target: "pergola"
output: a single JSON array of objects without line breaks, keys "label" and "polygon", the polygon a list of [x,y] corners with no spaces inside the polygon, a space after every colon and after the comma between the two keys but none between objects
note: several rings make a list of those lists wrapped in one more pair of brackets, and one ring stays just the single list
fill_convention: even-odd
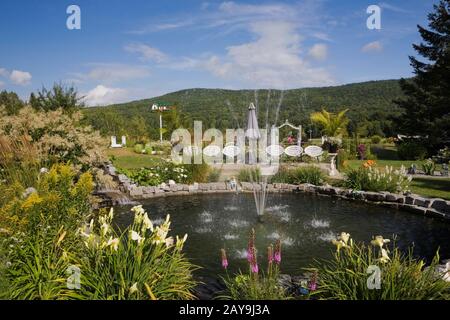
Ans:
[{"label": "pergola", "polygon": [[287,120],[285,120],[285,121],[282,125],[277,127],[279,129],[283,128],[283,127],[287,126],[293,129],[298,131],[297,142],[298,140],[298,146],[301,147],[302,133],[302,125],[296,126],[292,124]]}]

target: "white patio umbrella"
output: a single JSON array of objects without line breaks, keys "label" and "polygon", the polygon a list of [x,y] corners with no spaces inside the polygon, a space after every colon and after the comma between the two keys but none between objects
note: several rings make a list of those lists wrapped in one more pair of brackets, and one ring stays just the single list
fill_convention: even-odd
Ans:
[{"label": "white patio umbrella", "polygon": [[248,115],[248,120],[247,124],[246,137],[253,140],[256,140],[262,137],[261,136],[259,129],[257,117],[256,113],[256,109],[253,103],[250,103],[248,110],[249,110]]},{"label": "white patio umbrella", "polygon": [[257,117],[256,113],[256,109],[253,103],[250,103],[248,110],[248,120],[247,124],[246,137],[250,140],[249,161],[250,164],[254,164],[256,161],[256,147],[257,143],[256,141],[261,138],[261,135],[259,129]]}]

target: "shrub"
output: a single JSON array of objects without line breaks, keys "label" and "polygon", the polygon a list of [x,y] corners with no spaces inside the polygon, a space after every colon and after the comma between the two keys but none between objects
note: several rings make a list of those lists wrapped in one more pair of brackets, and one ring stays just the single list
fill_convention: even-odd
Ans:
[{"label": "shrub", "polygon": [[398,157],[402,160],[422,160],[426,157],[427,153],[427,149],[420,143],[412,141],[401,142],[397,147]]},{"label": "shrub", "polygon": [[241,169],[238,174],[238,180],[242,182],[256,182],[261,181],[261,172],[259,168],[253,168],[251,169]]},{"label": "shrub", "polygon": [[371,143],[376,144],[377,144],[381,143],[382,139],[382,137],[378,135],[375,135],[371,137]]},{"label": "shrub", "polygon": [[[39,163],[44,163],[48,166],[57,163],[70,163],[87,167],[100,165],[106,162],[107,158],[105,154],[106,141],[95,131],[90,127],[81,126],[80,122],[82,118],[81,112],[76,112],[69,114],[60,109],[53,111],[37,111],[28,106],[21,109],[17,115],[7,115],[2,107],[0,110],[0,135],[6,137],[10,140],[11,144],[20,143],[24,138],[28,140],[35,150],[36,154],[35,160]],[[16,153],[16,161],[22,161],[21,153]]]},{"label": "shrub", "polygon": [[422,170],[424,171],[425,175],[430,175],[430,176],[434,175],[434,172],[436,168],[435,164],[432,159],[427,159],[422,165]]},{"label": "shrub", "polygon": [[37,187],[25,190],[24,186],[16,185],[18,192],[11,194],[11,199],[0,208],[0,226],[8,230],[12,233],[20,231],[28,231],[33,233],[37,229],[49,226],[57,228],[61,226],[65,226],[65,228],[75,228],[79,223],[90,211],[90,194],[93,189],[93,181],[91,173],[83,173],[78,177],[74,169],[64,165],[55,165],[50,169],[48,173],[41,173],[39,179]]},{"label": "shrub", "polygon": [[[247,258],[249,265],[249,269],[248,274],[239,273],[238,275],[231,277],[227,276],[224,280],[226,287],[226,292],[221,297],[226,299],[241,300],[283,300],[291,298],[285,290],[279,283],[279,266],[281,262],[281,242],[278,240],[275,245],[270,244],[267,250],[267,272],[260,271],[257,259],[257,251],[255,247],[255,234],[253,228],[249,238],[247,253]],[[225,249],[222,249],[222,265],[226,270],[228,267],[228,262]]]},{"label": "shrub", "polygon": [[345,184],[346,187],[354,190],[375,191],[399,192],[403,193],[409,191],[409,186],[413,176],[408,176],[404,167],[402,166],[400,170],[395,170],[391,167],[386,166],[383,171],[374,167],[375,162],[371,160],[367,160],[360,168],[350,170],[346,173]]},{"label": "shrub", "polygon": [[[208,170],[208,165],[203,165],[177,165],[169,161],[161,161],[158,165],[149,168],[131,169],[118,169],[119,172],[127,176],[135,183],[142,186],[154,186],[169,182],[170,179],[178,183],[190,183],[194,181],[205,182],[207,177],[207,171],[205,172],[200,170]],[[203,180],[201,181],[193,180],[197,179],[200,174],[204,175]],[[206,169],[201,169],[206,166]]]},{"label": "shrub", "polygon": [[322,185],[325,179],[325,175],[323,171],[319,168],[314,166],[308,166],[304,167],[300,167],[295,169],[284,169],[280,170],[277,174],[273,176],[271,181],[274,183],[279,182],[281,183],[298,184],[308,183],[316,185]]},{"label": "shrub", "polygon": [[[442,274],[436,273],[436,267],[439,262],[438,252],[428,268],[424,268],[425,262],[414,258],[412,248],[406,254],[402,254],[394,242],[392,248],[388,250],[387,245],[390,241],[380,236],[375,237],[368,246],[363,243],[354,243],[348,233],[342,233],[338,239],[333,241],[337,248],[334,258],[328,261],[315,261],[311,270],[318,272],[318,289],[311,294],[321,299],[346,300],[430,300],[448,299],[450,295],[450,282],[443,281]],[[380,287],[376,290],[368,288],[369,266],[380,268]]]},{"label": "shrub", "polygon": [[347,151],[343,149],[340,149],[338,152],[336,159],[336,168],[339,170],[345,169],[346,167],[347,162],[349,159],[349,155]]},{"label": "shrub", "polygon": [[153,149],[150,144],[146,144],[145,147],[145,153],[149,155],[151,155],[153,151]]},{"label": "shrub", "polygon": [[210,168],[208,164],[204,162],[201,163],[203,164],[187,164],[183,165],[183,169],[184,168],[187,175],[186,180],[187,183],[200,182],[198,183],[207,182],[208,177],[210,170]]},{"label": "shrub", "polygon": [[131,209],[135,213],[133,224],[120,233],[115,231],[112,226],[113,214],[112,208],[109,214],[101,215],[97,221],[92,220],[90,224],[80,229],[80,239],[85,243],[85,249],[80,256],[81,278],[81,289],[72,293],[70,297],[76,299],[103,299],[107,300],[140,299],[165,300],[170,299],[194,299],[192,291],[196,283],[192,277],[192,272],[197,268],[184,257],[182,250],[187,234],[183,238],[168,236],[169,229],[171,224],[169,214],[162,225],[154,227],[141,205]]},{"label": "shrub", "polygon": [[144,146],[141,144],[135,144],[134,149],[133,149],[135,153],[142,154],[144,150]]},{"label": "shrub", "polygon": [[446,164],[450,162],[450,149],[449,147],[445,147],[445,148],[439,150],[437,155],[433,157],[433,160],[436,162],[434,163]]},{"label": "shrub", "polygon": [[10,249],[1,260],[3,264],[6,260],[9,264],[5,271],[5,277],[8,283],[7,297],[14,299],[60,299],[65,297],[67,293],[66,277],[67,267],[71,264],[75,263],[72,259],[72,253],[76,253],[81,247],[74,232],[90,213],[90,194],[93,187],[92,177],[88,172],[78,176],[73,168],[61,165],[54,165],[48,173],[41,173],[36,189],[15,196],[0,209],[0,221],[8,237],[3,238],[2,246]]},{"label": "shrub", "polygon": [[221,175],[221,169],[216,168],[212,168],[209,173],[208,176],[207,181],[210,182],[218,182]]}]

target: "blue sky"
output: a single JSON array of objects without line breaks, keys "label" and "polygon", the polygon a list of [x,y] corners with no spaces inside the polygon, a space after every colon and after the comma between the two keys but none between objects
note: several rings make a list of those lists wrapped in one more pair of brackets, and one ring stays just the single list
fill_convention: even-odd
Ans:
[{"label": "blue sky", "polygon": [[[22,98],[27,99],[30,93],[44,86],[49,87],[55,82],[74,84],[85,97],[88,105],[100,105],[151,97],[177,90],[196,87],[237,89],[246,88],[292,88],[335,85],[355,82],[406,77],[412,75],[407,55],[415,55],[411,45],[420,41],[416,24],[426,25],[426,18],[436,0],[383,1],[349,0],[251,1],[220,1],[78,0],[45,0],[35,1],[1,0],[0,5],[0,88],[17,92]],[[81,10],[81,30],[69,30],[66,26],[67,6],[77,4]],[[369,5],[378,5],[381,9],[381,30],[369,30],[365,24],[369,15],[365,12]]]}]

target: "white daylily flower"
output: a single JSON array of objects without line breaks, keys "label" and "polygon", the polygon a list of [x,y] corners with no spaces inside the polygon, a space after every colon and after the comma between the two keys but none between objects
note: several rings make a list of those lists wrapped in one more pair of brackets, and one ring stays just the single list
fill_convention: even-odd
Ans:
[{"label": "white daylily flower", "polygon": [[112,246],[115,251],[117,251],[118,250],[119,240],[118,238],[114,238],[114,240],[111,236],[107,243],[107,246]]},{"label": "white daylily flower", "polygon": [[181,249],[186,241],[188,236],[186,233],[183,238],[180,239],[177,234],[176,238],[176,246]]},{"label": "white daylily flower", "polygon": [[137,282],[135,283],[130,287],[129,292],[131,294],[132,294],[138,291],[137,284]]},{"label": "white daylily flower", "polygon": [[145,213],[143,218],[143,222],[144,226],[146,229],[150,229],[150,230],[152,233],[154,229],[153,224],[149,218],[148,217],[147,213]]},{"label": "white daylily flower", "polygon": [[381,258],[380,258],[377,260],[383,263],[386,263],[390,261],[390,257],[388,255],[387,250],[383,249],[381,249]]},{"label": "white daylily flower", "polygon": [[131,233],[131,239],[138,242],[139,245],[145,238],[140,236],[136,231],[132,230]]},{"label": "white daylily flower", "polygon": [[350,240],[350,235],[349,233],[341,232],[339,239],[343,241],[345,244],[346,245],[347,245],[349,238]]},{"label": "white daylily flower", "polygon": [[174,240],[173,237],[169,237],[165,239],[166,248],[167,247],[169,247],[173,245],[174,244]]},{"label": "white daylily flower", "polygon": [[114,215],[114,210],[115,209],[111,208],[108,216],[110,220],[112,220]]}]

